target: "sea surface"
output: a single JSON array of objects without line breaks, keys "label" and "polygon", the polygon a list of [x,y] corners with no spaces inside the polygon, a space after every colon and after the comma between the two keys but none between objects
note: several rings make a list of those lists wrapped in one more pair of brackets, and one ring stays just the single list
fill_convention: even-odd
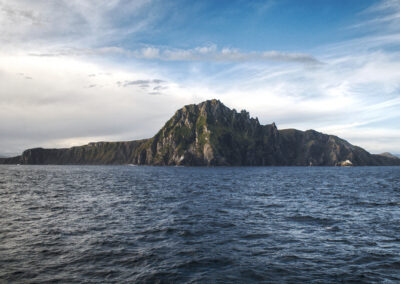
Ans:
[{"label": "sea surface", "polygon": [[400,167],[228,167],[222,168],[103,166],[0,166],[0,283],[244,283],[400,283]]}]

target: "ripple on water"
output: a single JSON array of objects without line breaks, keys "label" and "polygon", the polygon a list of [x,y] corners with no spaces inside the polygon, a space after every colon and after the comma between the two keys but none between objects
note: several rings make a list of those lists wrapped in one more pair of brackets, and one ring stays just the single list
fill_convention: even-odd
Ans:
[{"label": "ripple on water", "polygon": [[224,282],[246,283],[253,282],[313,282],[318,283],[361,282],[400,283],[400,197],[398,189],[400,182],[400,168],[393,167],[331,168],[306,167],[232,168],[188,168],[109,166],[0,166],[0,282],[68,283],[171,282],[207,283]]}]

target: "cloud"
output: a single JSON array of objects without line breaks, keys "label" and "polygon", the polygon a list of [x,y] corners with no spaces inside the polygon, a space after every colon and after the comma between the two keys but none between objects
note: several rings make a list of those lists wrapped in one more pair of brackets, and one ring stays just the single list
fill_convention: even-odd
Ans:
[{"label": "cloud", "polygon": [[[67,147],[86,143],[91,141],[108,140],[114,141],[140,139],[150,137],[156,133],[175,110],[183,104],[188,104],[194,100],[191,96],[184,96],[174,91],[176,85],[168,83],[169,89],[163,91],[164,96],[153,96],[160,94],[151,90],[143,90],[139,88],[122,88],[115,84],[116,81],[141,83],[147,82],[152,86],[167,84],[167,80],[159,79],[154,70],[144,70],[124,71],[119,66],[113,67],[107,64],[101,64],[75,58],[52,57],[12,56],[0,53],[0,72],[2,76],[0,83],[0,120],[4,122],[0,124],[0,148],[2,153],[21,153],[25,148],[38,147]],[[34,80],[29,80],[25,83],[21,84],[20,69],[26,74],[41,74]],[[88,78],[87,74],[105,74],[109,74]],[[144,80],[140,78],[150,78],[156,75],[156,79]]]},{"label": "cloud", "polygon": [[169,88],[163,84],[167,83],[166,81],[159,79],[151,79],[149,80],[130,80],[132,81],[127,80],[123,82],[119,81],[117,83],[118,86],[121,87],[137,86],[143,90],[146,91],[148,95],[163,95],[162,91],[166,90]]},{"label": "cloud", "polygon": [[23,78],[27,80],[32,80],[33,78],[32,77],[27,75],[23,73],[17,73],[17,75],[22,77]]},{"label": "cloud", "polygon": [[153,87],[154,92],[155,91],[159,91],[168,89],[168,87],[166,86],[157,86]]},{"label": "cloud", "polygon": [[36,45],[59,46],[67,41],[73,46],[83,46],[111,42],[142,31],[155,19],[151,12],[150,0],[123,0],[119,1],[69,0],[50,1],[42,0],[31,1],[27,0],[18,0],[14,1],[0,0],[0,41],[4,47],[17,44],[22,47]]},{"label": "cloud", "polygon": [[276,51],[250,52],[244,52],[237,49],[227,48],[218,49],[216,45],[210,45],[208,46],[202,46],[190,49],[161,49],[154,47],[148,47],[140,50],[129,52],[125,52],[138,58],[149,59],[155,59],[169,61],[199,61],[222,62],[245,62],[252,61],[257,62],[270,61],[309,64],[312,65],[318,65],[323,63],[311,55],[302,53],[292,53]]},{"label": "cloud", "polygon": [[[338,135],[373,152],[389,151],[400,152],[393,142],[379,146],[376,142],[363,138],[375,123],[400,120],[397,110],[400,102],[397,98],[400,79],[400,63],[396,54],[378,53],[363,53],[351,56],[335,57],[326,53],[325,64],[319,67],[318,72],[295,64],[288,66],[254,64],[250,62],[242,62],[211,75],[207,64],[188,76],[189,81],[177,81],[169,68],[167,73],[158,73],[153,69],[147,70],[141,66],[127,70],[125,66],[117,64],[113,66],[86,58],[69,56],[55,57],[11,56],[7,54],[0,57],[1,88],[0,101],[0,120],[9,122],[0,126],[0,147],[13,152],[19,152],[26,148],[38,146],[51,147],[62,147],[82,144],[98,140],[128,140],[151,137],[176,110],[186,104],[200,102],[206,99],[219,98],[231,108],[246,109],[262,123],[276,122],[280,129],[291,127],[305,130],[311,128],[327,133]],[[397,138],[388,132],[373,132],[377,141],[386,141]],[[22,85],[20,81],[27,74],[42,74]],[[350,135],[353,130],[358,136]]]},{"label": "cloud", "polygon": [[34,25],[40,24],[41,22],[38,16],[34,11],[30,10],[15,9],[11,8],[13,7],[7,6],[4,1],[0,2],[1,6],[0,7],[1,14],[11,22],[15,24],[19,24],[17,23],[23,21],[27,21],[30,23]]},{"label": "cloud", "polygon": [[163,80],[159,79],[152,79],[150,80],[130,80],[132,81],[127,80],[123,82],[119,81],[117,83],[118,86],[124,87],[133,86],[137,86],[146,88],[150,86],[155,84],[158,85],[163,83],[167,83]]},{"label": "cloud", "polygon": [[397,18],[398,12],[400,12],[400,1],[398,0],[382,0],[372,5],[366,9],[360,14],[365,15],[371,15],[375,16],[374,18],[369,21],[372,22],[380,22],[378,21],[387,22]]},{"label": "cloud", "polygon": [[368,148],[373,149],[373,153],[377,153],[390,152],[395,154],[399,154],[400,136],[400,131],[388,128],[382,127],[378,128],[369,127],[365,128],[341,129],[338,129],[334,132],[339,136],[344,137],[354,145],[368,145]]},{"label": "cloud", "polygon": [[382,0],[372,5],[359,14],[365,18],[358,23],[351,26],[351,28],[356,29],[368,28],[373,31],[386,32],[396,32],[400,31],[400,0]]},{"label": "cloud", "polygon": [[120,55],[131,56],[131,52],[122,48],[113,46],[105,46],[107,47],[95,48],[65,48],[54,50],[50,50],[42,52],[31,52],[27,53],[31,56],[40,57],[56,57],[79,56],[90,56],[115,55]]},{"label": "cloud", "polygon": [[133,58],[148,60],[175,61],[186,61],[215,62],[231,62],[235,63],[250,62],[272,62],[297,63],[307,65],[322,65],[323,63],[311,55],[303,53],[293,53],[276,51],[248,52],[244,52],[237,49],[227,48],[218,49],[215,45],[210,46],[203,46],[190,49],[178,49],[149,47],[136,50],[130,50],[112,46],[99,48],[85,49],[70,48],[57,51],[37,52],[30,53],[31,56],[47,57],[68,56],[88,56],[111,55],[120,55]]},{"label": "cloud", "polygon": [[152,47],[145,47],[147,48],[143,48],[136,54],[139,54],[139,57],[142,57],[148,59],[152,59],[159,58],[160,56],[160,50],[158,48]]}]

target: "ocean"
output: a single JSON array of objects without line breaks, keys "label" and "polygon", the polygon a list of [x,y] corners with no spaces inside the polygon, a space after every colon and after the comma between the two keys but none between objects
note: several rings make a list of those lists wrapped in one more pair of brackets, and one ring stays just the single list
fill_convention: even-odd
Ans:
[{"label": "ocean", "polygon": [[216,168],[128,166],[12,166],[0,165],[0,283],[275,283],[400,283],[400,167],[220,167]]}]

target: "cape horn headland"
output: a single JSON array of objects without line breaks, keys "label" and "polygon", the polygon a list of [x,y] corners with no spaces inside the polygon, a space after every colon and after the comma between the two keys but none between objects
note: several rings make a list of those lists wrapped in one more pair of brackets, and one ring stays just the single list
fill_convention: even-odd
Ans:
[{"label": "cape horn headland", "polygon": [[121,142],[96,142],[81,146],[61,149],[49,149],[37,148],[25,150],[22,155],[10,158],[0,158],[0,164],[26,164],[91,165],[122,164],[151,165],[219,166],[335,166],[339,165],[368,166],[383,166],[400,165],[400,158],[386,154],[378,155],[372,154],[361,148],[353,145],[338,137],[321,133],[314,130],[301,131],[294,129],[288,129],[278,130],[275,124],[261,125],[257,118],[251,118],[248,112],[232,110],[218,100],[213,99],[196,104],[187,105],[180,109],[172,116],[155,136],[149,139]]}]

